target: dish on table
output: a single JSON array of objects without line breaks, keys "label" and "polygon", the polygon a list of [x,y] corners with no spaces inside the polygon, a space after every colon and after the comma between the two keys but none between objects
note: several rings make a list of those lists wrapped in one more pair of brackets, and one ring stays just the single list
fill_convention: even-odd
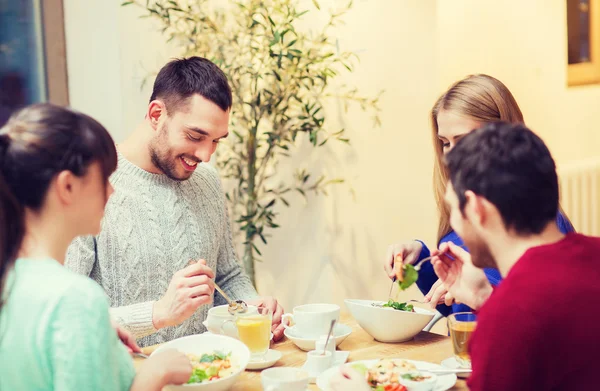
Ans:
[{"label": "dish on table", "polygon": [[250,360],[251,355],[249,350],[241,341],[227,336],[210,334],[202,334],[183,337],[165,343],[153,352],[153,355],[168,349],[175,349],[187,355],[190,359],[194,368],[188,384],[167,386],[163,390],[176,391],[224,391],[230,389],[246,368]]},{"label": "dish on table", "polygon": [[[399,359],[384,359],[382,360],[372,360],[358,361],[346,364],[356,371],[364,374],[366,379],[372,390],[381,391],[422,391],[426,390],[439,391],[445,391],[451,388],[455,385],[457,379],[454,374],[434,375],[426,372],[427,370],[442,369],[443,367],[439,365],[425,362]],[[335,367],[326,371],[317,378],[317,386],[324,391],[330,391],[329,383],[332,377],[339,371],[339,367]],[[408,383],[406,378],[402,378],[403,375],[414,379],[419,375],[424,378],[422,382],[414,382]],[[403,385],[403,382],[410,386]]]},{"label": "dish on table", "polygon": [[231,375],[238,369],[231,359],[231,352],[226,353],[219,351],[215,351],[199,356],[188,353],[187,355],[192,365],[193,369],[192,374],[187,383],[189,384],[206,383],[224,378]]},{"label": "dish on table", "polygon": [[412,308],[413,311],[403,311],[395,309],[392,307],[382,307],[389,302],[384,302],[368,300],[346,299],[345,303],[350,313],[360,326],[362,328],[377,341],[388,343],[404,342],[411,339],[421,331],[431,320],[434,316],[434,312],[417,307]]},{"label": "dish on table", "polygon": [[[306,351],[310,351],[315,349],[318,338],[311,337],[307,337],[297,330],[295,326],[293,326],[284,330],[284,335],[293,342],[296,346],[302,350]],[[352,328],[345,324],[341,323],[337,323],[334,327],[332,338],[334,338],[336,347],[338,347],[352,332]]]}]

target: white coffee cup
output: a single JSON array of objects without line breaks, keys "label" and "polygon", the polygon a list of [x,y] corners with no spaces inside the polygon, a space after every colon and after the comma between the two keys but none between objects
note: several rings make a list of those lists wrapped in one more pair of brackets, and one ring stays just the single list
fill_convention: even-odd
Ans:
[{"label": "white coffee cup", "polygon": [[[293,314],[283,314],[282,319],[285,328],[294,327],[294,331],[300,334],[301,337],[317,338],[324,334],[328,334],[332,320],[339,321],[340,311],[340,306],[333,304],[307,304],[294,307]],[[290,319],[295,325],[293,326],[288,326],[285,320]]]},{"label": "white coffee cup", "polygon": [[314,350],[307,353],[307,359],[305,364],[303,368],[308,372],[310,377],[314,378],[318,377],[321,373],[325,371],[331,367],[333,363],[333,354],[329,351],[318,350]]},{"label": "white coffee cup", "polygon": [[[228,305],[222,305],[209,309],[207,317],[203,324],[207,329],[210,332],[214,334],[223,334],[234,338],[238,338],[238,334],[234,324],[231,321],[224,325],[225,322],[234,320],[234,316],[228,313]],[[248,306],[248,313],[256,313],[257,311],[256,306]]]},{"label": "white coffee cup", "polygon": [[297,368],[283,367],[277,367],[264,370],[261,374],[261,382],[265,391],[305,391],[309,383],[308,373],[305,371]]}]

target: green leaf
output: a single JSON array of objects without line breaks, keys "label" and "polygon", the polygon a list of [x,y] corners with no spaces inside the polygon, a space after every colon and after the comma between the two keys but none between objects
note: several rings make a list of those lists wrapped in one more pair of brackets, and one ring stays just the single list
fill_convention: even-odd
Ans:
[{"label": "green leaf", "polygon": [[200,359],[199,362],[204,363],[209,362],[207,363],[211,363],[216,360],[215,355],[213,355],[203,354]]},{"label": "green leaf", "polygon": [[262,256],[261,252],[260,251],[257,246],[253,243],[252,242],[252,246],[257,253]]},{"label": "green leaf", "polygon": [[274,70],[272,71],[275,76],[279,82],[280,81],[282,80],[279,74]]},{"label": "green leaf", "polygon": [[224,360],[231,356],[231,352],[227,354],[224,353],[219,351],[215,351],[214,354],[215,358],[219,359],[220,360]]},{"label": "green leaf", "polygon": [[383,307],[387,307],[392,308],[396,310],[410,312],[414,312],[414,306],[406,303],[400,303],[393,300],[389,300],[388,303],[384,304]]},{"label": "green leaf", "polygon": [[188,384],[195,383],[200,383],[204,381],[205,380],[209,379],[209,377],[205,371],[199,368],[195,368],[197,369],[194,369],[190,378],[188,381]]},{"label": "green leaf", "polygon": [[413,265],[409,264],[405,264],[402,269],[403,277],[402,281],[398,280],[399,288],[402,290],[406,290],[417,281],[418,277],[418,271],[416,271]]},{"label": "green leaf", "polygon": [[267,244],[267,242],[265,238],[262,233],[259,233],[259,237],[260,237],[264,244]]},{"label": "green leaf", "polygon": [[319,10],[321,9],[319,3],[318,4],[317,0],[312,0],[313,3],[315,7]]},{"label": "green leaf", "polygon": [[356,363],[358,364],[353,364],[351,365],[352,369],[353,369],[359,373],[364,376],[368,372],[368,368],[365,364],[361,363]]},{"label": "green leaf", "polygon": [[122,2],[121,6],[126,6],[134,3],[134,1],[126,1]]}]

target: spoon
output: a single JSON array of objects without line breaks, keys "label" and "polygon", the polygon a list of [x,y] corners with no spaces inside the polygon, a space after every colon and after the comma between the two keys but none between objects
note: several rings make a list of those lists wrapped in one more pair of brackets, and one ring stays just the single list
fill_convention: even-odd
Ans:
[{"label": "spoon", "polygon": [[[229,314],[234,315],[237,313],[246,313],[248,308],[247,304],[244,301],[240,300],[233,301],[217,284],[216,281],[214,283],[215,287],[220,294],[224,297],[228,304],[228,310]],[[188,266],[199,262],[193,259],[188,262]]]},{"label": "spoon", "polygon": [[214,285],[217,290],[225,299],[228,303],[228,311],[231,315],[235,315],[237,313],[246,313],[248,309],[247,305],[244,301],[240,300],[233,301],[229,297],[215,282]]},{"label": "spoon", "polygon": [[331,321],[331,324],[329,332],[324,346],[324,350],[322,354],[322,356],[325,356],[326,354],[328,342],[332,334],[336,321],[335,319]]},{"label": "spoon", "polygon": [[143,353],[139,352],[133,352],[133,355],[140,358],[147,359],[149,358],[149,356]]}]

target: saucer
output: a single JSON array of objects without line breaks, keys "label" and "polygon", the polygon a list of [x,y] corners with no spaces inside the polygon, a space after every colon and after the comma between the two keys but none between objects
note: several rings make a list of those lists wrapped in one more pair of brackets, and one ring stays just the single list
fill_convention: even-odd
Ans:
[{"label": "saucer", "polygon": [[269,349],[269,350],[263,359],[259,360],[250,360],[245,369],[252,370],[261,370],[272,366],[282,357],[282,353],[280,351]]},{"label": "saucer", "polygon": [[[200,334],[208,334],[217,335],[221,335],[228,336],[224,334],[220,334],[214,333],[208,330]],[[274,336],[272,332],[270,334],[270,341],[273,341],[273,338]],[[234,337],[229,336],[230,338],[234,338]],[[235,338],[235,339],[238,339],[239,341],[239,338]]]},{"label": "saucer", "polygon": [[[452,369],[460,369],[461,367],[460,365],[454,356],[446,359],[441,362],[441,366]],[[465,379],[469,378],[469,374],[467,373],[463,373],[461,374],[456,374],[457,377]]]},{"label": "saucer", "polygon": [[[306,351],[310,351],[315,349],[316,343],[319,338],[317,337],[308,337],[304,336],[297,331],[294,326],[289,328],[285,329],[284,334],[287,338],[291,340],[296,346],[302,350]],[[334,328],[333,336],[335,340],[336,347],[340,345],[352,332],[352,328],[349,326],[344,324],[338,323]]]}]

